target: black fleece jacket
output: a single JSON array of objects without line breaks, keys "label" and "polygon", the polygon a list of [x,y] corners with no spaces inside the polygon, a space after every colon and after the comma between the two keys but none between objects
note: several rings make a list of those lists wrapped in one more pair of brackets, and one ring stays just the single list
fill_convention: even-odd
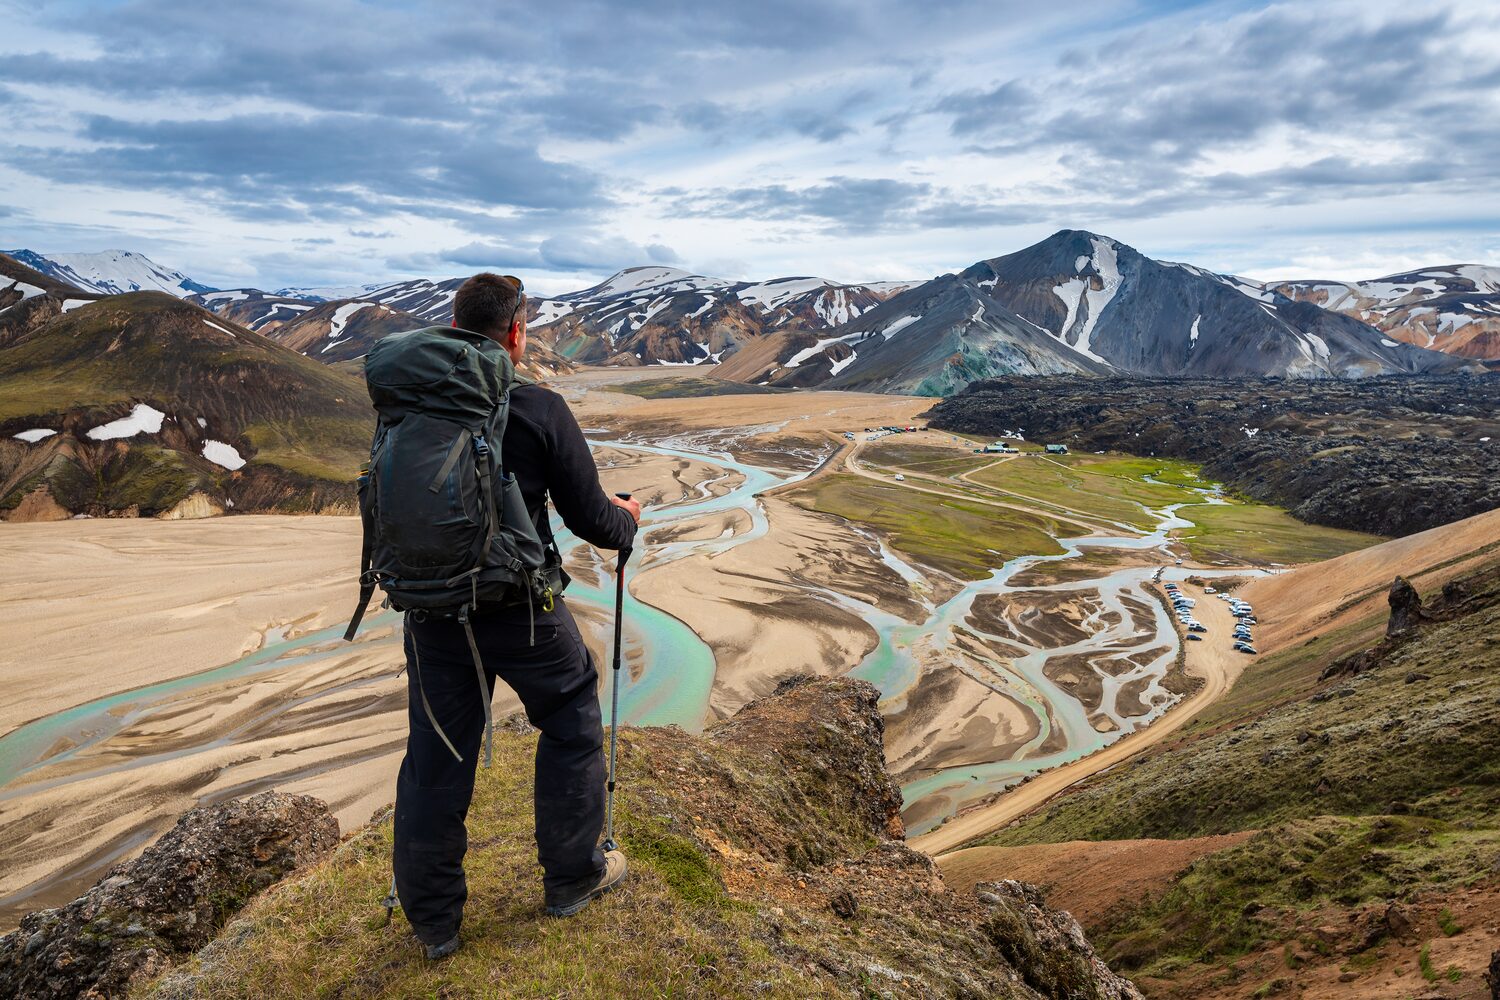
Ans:
[{"label": "black fleece jacket", "polygon": [[548,497],[566,526],[581,539],[604,549],[618,550],[629,546],[637,529],[631,514],[611,503],[599,484],[598,471],[586,440],[572,412],[560,395],[540,385],[523,384],[512,387],[509,418],[503,441],[503,460],[506,471],[517,478],[528,512],[546,544],[554,539],[545,507]]}]

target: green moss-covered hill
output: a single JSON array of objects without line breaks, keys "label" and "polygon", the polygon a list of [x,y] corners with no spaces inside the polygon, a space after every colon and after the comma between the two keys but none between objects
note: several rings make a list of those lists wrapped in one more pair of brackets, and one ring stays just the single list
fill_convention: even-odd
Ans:
[{"label": "green moss-covered hill", "polygon": [[[1207,983],[1230,990],[1268,949],[1285,949],[1271,978],[1291,988],[1304,981],[1303,963],[1324,962],[1345,982],[1360,983],[1369,968],[1392,974],[1421,963],[1420,936],[1401,939],[1425,912],[1439,941],[1463,932],[1492,936],[1495,917],[1463,918],[1464,908],[1500,910],[1500,559],[1492,554],[1477,572],[1426,592],[1418,625],[1379,640],[1384,615],[1262,657],[1241,679],[1230,696],[1182,739],[1087,781],[986,843],[1002,845],[1163,838],[1257,831],[1248,841],[1195,861],[1163,896],[1117,911],[1089,928],[1113,963],[1145,980],[1150,996],[1206,996]],[[1479,988],[1479,971],[1453,972],[1474,989]],[[1500,939],[1475,944],[1486,957]],[[1421,969],[1427,982],[1450,973]],[[1251,976],[1243,981],[1247,996],[1260,984]]]},{"label": "green moss-covered hill", "polygon": [[[312,511],[351,509],[353,478],[367,449],[374,418],[361,382],[200,308],[161,293],[145,292],[97,298],[18,277],[45,289],[0,310],[0,511],[44,516],[68,513],[152,515],[172,511],[194,494],[203,494],[198,509]],[[134,413],[145,415],[145,427],[125,436],[99,438],[97,429]],[[27,269],[6,259],[5,274]]]},{"label": "green moss-covered hill", "polygon": [[535,735],[514,731],[497,734],[493,769],[481,771],[469,820],[468,897],[461,952],[440,963],[426,962],[399,911],[388,925],[378,904],[390,883],[391,824],[382,817],[346,842],[330,860],[256,898],[207,949],[143,992],[157,998],[361,997],[380,998],[864,997],[1071,998],[1078,1000],[1133,1000],[1141,995],[1099,961],[1070,917],[1044,908],[1035,890],[1017,883],[981,884],[972,891],[946,890],[932,860],[907,848],[901,838],[899,792],[885,767],[878,691],[862,681],[796,679],[698,737],[673,727],[622,731],[619,833],[632,870],[626,884],[567,921],[544,917],[532,835],[531,780]]}]

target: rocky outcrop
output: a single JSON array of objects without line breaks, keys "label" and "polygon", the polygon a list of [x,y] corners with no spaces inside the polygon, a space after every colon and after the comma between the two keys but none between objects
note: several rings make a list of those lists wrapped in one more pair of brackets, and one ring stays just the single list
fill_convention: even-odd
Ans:
[{"label": "rocky outcrop", "polygon": [[1047,908],[1042,892],[1035,886],[1009,880],[975,885],[975,891],[980,900],[992,907],[985,928],[1013,966],[1020,972],[1026,984],[1045,997],[1063,997],[1080,1000],[1139,1000],[1142,996],[1132,983],[1114,974],[1089,944],[1080,925],[1068,913]]},{"label": "rocky outcrop", "polygon": [[1421,623],[1424,616],[1421,597],[1411,583],[1401,576],[1397,576],[1390,587],[1388,601],[1391,610],[1386,629],[1387,636],[1394,636],[1410,629]]},{"label": "rocky outcrop", "polygon": [[1115,450],[1137,455],[1174,457],[1202,463],[1205,475],[1253,499],[1284,506],[1303,521],[1391,536],[1405,535],[1500,508],[1500,380],[1500,374],[1390,377],[1353,380],[1078,378],[1001,378],[979,383],[937,405],[926,415],[934,428],[996,437],[1020,429],[1029,441],[1065,443],[1076,450]]},{"label": "rocky outcrop", "polygon": [[[1138,1000],[1140,993],[1101,962],[1072,916],[1046,907],[1038,889],[1014,883],[989,884],[975,892],[950,890],[931,858],[907,847],[899,820],[900,792],[886,768],[878,689],[863,681],[797,677],[697,736],[675,727],[628,728],[620,732],[620,840],[631,861],[631,881],[600,904],[608,912],[569,925],[570,948],[587,958],[590,996],[756,997],[770,995],[1108,1000]],[[157,998],[295,996],[314,991],[337,996],[447,995],[472,989],[441,963],[423,963],[402,920],[372,930],[371,913],[389,881],[390,825],[385,819],[355,835],[335,856],[233,923],[219,940],[147,992]],[[535,959],[528,922],[546,920],[526,901],[535,868],[528,803],[536,734],[508,728],[496,734],[494,768],[480,773],[468,839],[487,853],[469,870],[470,907],[484,901],[465,931],[464,969],[526,969],[529,979],[507,996],[571,994],[573,972]],[[355,930],[311,937],[311,925]],[[483,911],[504,908],[504,932]]]},{"label": "rocky outcrop", "polygon": [[115,997],[163,971],[168,965],[206,945],[229,918],[253,896],[293,870],[326,855],[338,843],[338,825],[325,804],[311,797],[270,792],[192,811],[137,859],[119,865],[83,896],[63,907],[36,912],[22,919],[20,928],[0,939],[0,996],[35,998]]}]

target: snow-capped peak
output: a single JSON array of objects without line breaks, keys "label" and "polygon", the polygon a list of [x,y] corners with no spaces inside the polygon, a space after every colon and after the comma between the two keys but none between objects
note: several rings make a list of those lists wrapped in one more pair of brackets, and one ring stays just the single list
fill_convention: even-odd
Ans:
[{"label": "snow-capped peak", "polygon": [[689,291],[724,287],[730,283],[721,279],[707,277],[676,268],[661,266],[642,266],[622,270],[596,286],[561,297],[566,298],[602,298],[647,290],[662,290],[660,286],[669,285],[676,286],[671,291]]},{"label": "snow-capped peak", "polygon": [[281,288],[271,293],[276,296],[322,302],[344,299],[365,298],[392,287],[390,281],[361,285]]},{"label": "snow-capped peak", "polygon": [[757,305],[764,311],[774,310],[791,299],[817,289],[834,286],[834,282],[815,277],[789,277],[775,279],[747,286],[737,292],[740,301],[753,305]]},{"label": "snow-capped peak", "polygon": [[108,250],[97,253],[70,253],[46,255],[23,249],[5,252],[12,258],[48,276],[70,283],[83,290],[105,294],[120,294],[138,291],[161,291],[181,298],[217,290],[197,282],[178,272],[157,264],[142,254],[121,250]]}]

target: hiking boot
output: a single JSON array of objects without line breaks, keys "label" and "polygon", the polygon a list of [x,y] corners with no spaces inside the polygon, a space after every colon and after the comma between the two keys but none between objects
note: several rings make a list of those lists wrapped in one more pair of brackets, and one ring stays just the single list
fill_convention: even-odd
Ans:
[{"label": "hiking boot", "polygon": [[605,852],[606,867],[605,871],[596,884],[576,898],[567,901],[549,902],[545,907],[547,915],[557,917],[567,917],[577,914],[595,898],[609,892],[623,881],[627,873],[626,858],[622,852],[616,850]]},{"label": "hiking boot", "polygon": [[425,956],[430,960],[439,960],[447,957],[461,948],[461,938],[456,934],[446,941],[435,945],[425,945]]}]

